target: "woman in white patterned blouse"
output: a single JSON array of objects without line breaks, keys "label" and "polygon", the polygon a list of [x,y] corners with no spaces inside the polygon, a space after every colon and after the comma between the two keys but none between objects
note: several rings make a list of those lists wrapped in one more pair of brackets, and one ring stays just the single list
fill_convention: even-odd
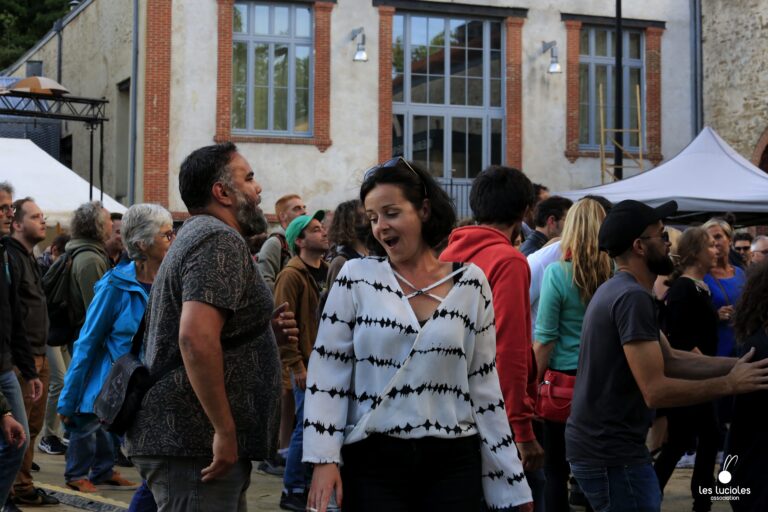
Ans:
[{"label": "woman in white patterned blouse", "polygon": [[456,219],[450,199],[430,175],[399,157],[367,171],[359,196],[371,225],[371,253],[386,256],[351,260],[342,268],[329,294],[309,367],[305,403],[304,462],[314,463],[314,475],[308,499],[308,511],[324,511],[333,495],[345,511],[481,511],[484,502],[489,510],[511,510],[532,500],[507,420],[495,365],[495,330],[490,288],[481,270],[475,266],[439,262],[434,249],[447,237]]}]

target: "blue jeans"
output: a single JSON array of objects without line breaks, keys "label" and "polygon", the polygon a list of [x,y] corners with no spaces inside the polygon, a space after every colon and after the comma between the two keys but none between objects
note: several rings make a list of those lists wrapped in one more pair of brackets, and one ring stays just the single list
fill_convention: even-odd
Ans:
[{"label": "blue jeans", "polygon": [[0,372],[0,390],[8,403],[14,418],[25,428],[25,442],[18,448],[14,447],[7,442],[4,436],[0,433],[0,508],[4,505],[21,465],[28,446],[29,432],[22,391],[15,371]]},{"label": "blue jeans", "polygon": [[66,482],[88,478],[96,485],[112,477],[115,455],[112,435],[105,430],[94,414],[77,414],[70,418],[68,424],[64,426],[69,433],[70,444],[66,452],[65,478]]},{"label": "blue jeans", "polygon": [[657,477],[651,463],[623,466],[599,466],[575,463],[571,463],[570,467],[573,475],[576,479],[595,512],[659,512],[661,504],[661,493]]},{"label": "blue jeans", "polygon": [[158,512],[195,512],[212,511],[243,512],[247,510],[246,493],[249,486],[252,466],[248,459],[238,459],[237,463],[224,475],[211,481],[203,483],[201,479],[201,470],[211,464],[211,457],[163,457],[135,456],[131,458],[149,487],[156,503]]},{"label": "blue jeans", "polygon": [[308,466],[302,462],[303,448],[303,417],[305,390],[299,389],[291,375],[291,380],[294,397],[295,407],[295,416],[296,420],[295,427],[290,440],[286,461],[284,476],[284,489],[290,493],[303,493],[307,487]]}]

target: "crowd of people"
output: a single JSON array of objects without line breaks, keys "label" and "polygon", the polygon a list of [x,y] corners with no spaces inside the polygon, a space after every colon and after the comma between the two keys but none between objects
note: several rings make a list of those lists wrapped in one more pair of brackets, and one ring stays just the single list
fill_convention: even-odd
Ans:
[{"label": "crowd of people", "polygon": [[[630,200],[614,204],[596,195],[573,201],[554,195],[516,169],[492,165],[474,178],[470,194],[471,220],[458,220],[451,199],[430,173],[399,156],[365,172],[358,196],[331,210],[309,210],[299,194],[284,194],[274,205],[278,226],[271,231],[260,207],[262,189],[250,164],[231,142],[195,149],[180,166],[179,191],[190,217],[176,229],[170,213],[158,204],[135,204],[122,215],[106,211],[99,202],[84,203],[73,214],[68,234],[59,234],[40,255],[34,251],[48,236],[45,214],[30,197],[13,200],[13,185],[0,182],[0,316],[0,502],[4,512],[59,502],[33,483],[35,449],[66,457],[64,484],[88,494],[105,487],[134,490],[131,511],[244,510],[253,466],[284,481],[279,507],[296,511],[509,511],[563,512],[576,503],[596,511],[659,511],[667,482],[682,456],[696,452],[691,484],[693,511],[710,511],[719,451],[739,460],[729,474],[743,492],[731,504],[735,510],[768,510],[768,450],[759,421],[768,401],[768,238],[737,231],[721,217],[679,232],[663,223],[678,210],[673,201],[655,208]],[[141,358],[152,381],[125,435],[110,433],[95,404],[116,361],[131,351],[137,331]],[[134,464],[142,481],[130,482],[114,467]],[[661,447],[647,447],[651,424]]]}]

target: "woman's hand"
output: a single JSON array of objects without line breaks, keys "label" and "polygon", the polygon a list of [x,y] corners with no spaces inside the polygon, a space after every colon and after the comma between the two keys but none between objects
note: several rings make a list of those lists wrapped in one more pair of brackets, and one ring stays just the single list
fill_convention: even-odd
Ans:
[{"label": "woman's hand", "polygon": [[734,307],[731,305],[720,307],[717,312],[719,320],[729,322],[731,319],[734,312]]},{"label": "woman's hand", "polygon": [[336,494],[336,503],[340,508],[342,504],[342,483],[338,465],[334,463],[316,464],[314,468],[311,486],[308,497],[307,504],[307,510],[311,512],[325,512],[334,490]]},{"label": "woman's hand", "polygon": [[284,302],[273,311],[271,322],[277,345],[280,346],[286,344],[294,344],[298,343],[298,339],[299,331],[294,312],[288,310],[288,303]]}]

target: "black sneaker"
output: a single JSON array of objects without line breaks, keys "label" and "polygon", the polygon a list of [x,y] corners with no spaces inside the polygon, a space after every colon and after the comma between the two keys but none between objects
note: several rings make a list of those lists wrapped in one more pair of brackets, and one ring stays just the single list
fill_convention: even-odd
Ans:
[{"label": "black sneaker", "polygon": [[50,435],[42,438],[39,443],[38,447],[42,452],[53,455],[61,455],[66,452],[67,448],[59,438],[59,437],[54,435]]},{"label": "black sneaker", "polygon": [[67,447],[69,446],[69,432],[67,431],[65,431],[61,439],[62,444]]},{"label": "black sneaker", "polygon": [[10,496],[9,496],[1,510],[3,512],[22,512],[21,509],[16,506],[13,502]]},{"label": "black sneaker", "polygon": [[38,472],[42,469],[40,467],[37,463],[33,462],[31,464],[30,470],[34,472]]},{"label": "black sneaker", "polygon": [[307,509],[307,498],[305,493],[290,493],[282,492],[279,507],[284,510],[303,512]]},{"label": "black sneaker", "polygon": [[281,477],[284,475],[285,467],[284,465],[279,465],[276,461],[272,460],[265,460],[258,464],[258,470],[262,471],[270,475]]},{"label": "black sneaker", "polygon": [[59,505],[59,500],[49,495],[43,490],[35,487],[30,493],[22,495],[16,494],[13,499],[14,502],[19,505],[35,506],[54,505]]}]

